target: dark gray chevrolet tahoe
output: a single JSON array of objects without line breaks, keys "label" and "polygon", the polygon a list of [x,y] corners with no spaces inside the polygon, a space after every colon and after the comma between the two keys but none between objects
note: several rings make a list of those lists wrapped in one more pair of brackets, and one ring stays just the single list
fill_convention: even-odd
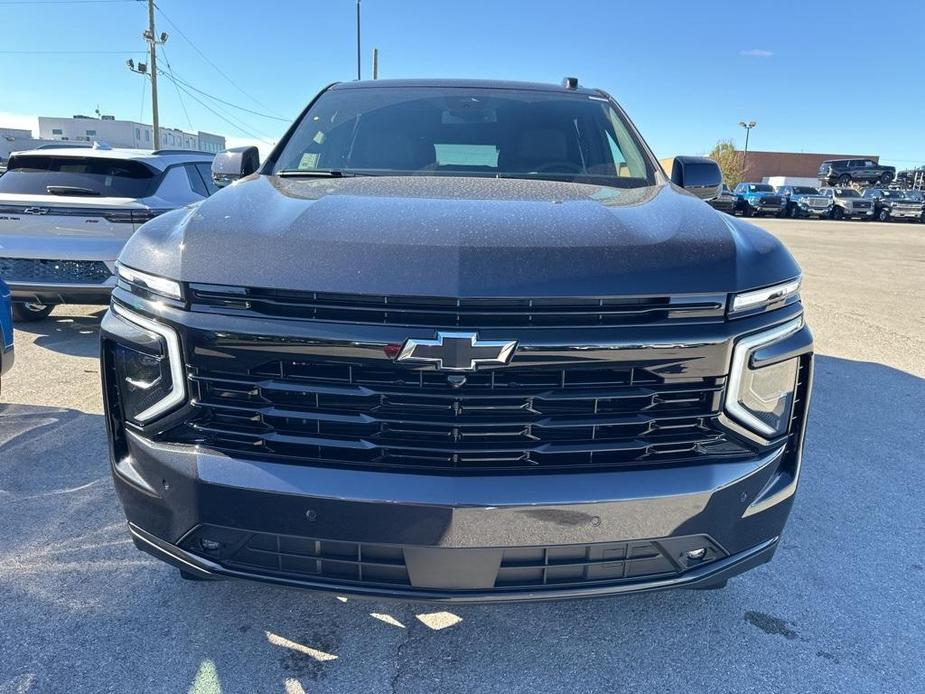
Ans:
[{"label": "dark gray chevrolet tahoe", "polygon": [[120,258],[118,284],[103,323],[104,389],[113,474],[136,546],[178,567],[185,578],[247,578],[344,594],[454,601],[519,600],[603,595],[674,587],[713,588],[773,557],[797,489],[812,373],[812,337],[803,320],[799,267],[776,238],[701,201],[716,195],[721,180],[715,163],[678,157],[669,178],[622,110],[606,93],[566,80],[562,85],[432,80],[337,83],[316,97],[261,166],[250,149],[226,152],[213,165],[217,181],[233,183],[198,205],[161,215],[132,236]]}]

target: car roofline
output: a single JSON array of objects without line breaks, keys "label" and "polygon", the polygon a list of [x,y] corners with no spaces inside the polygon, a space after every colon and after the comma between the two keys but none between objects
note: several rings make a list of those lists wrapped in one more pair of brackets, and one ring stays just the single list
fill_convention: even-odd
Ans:
[{"label": "car roofline", "polygon": [[603,94],[599,89],[581,86],[570,88],[560,84],[519,81],[472,79],[440,78],[431,79],[423,78],[408,79],[365,80],[346,82],[338,82],[330,86],[332,90],[378,88],[453,88],[486,89],[551,92],[599,96]]}]

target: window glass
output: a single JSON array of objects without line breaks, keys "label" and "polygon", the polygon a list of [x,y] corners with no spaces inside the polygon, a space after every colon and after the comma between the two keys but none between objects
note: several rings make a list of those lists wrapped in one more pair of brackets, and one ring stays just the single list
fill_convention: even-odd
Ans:
[{"label": "window glass", "polygon": [[211,164],[207,162],[200,162],[193,165],[199,174],[207,191],[207,195],[214,194],[218,189],[213,181],[211,171]]},{"label": "window glass", "polygon": [[606,98],[530,90],[450,87],[350,87],[326,91],[305,115],[279,157],[273,171],[343,170],[369,174],[489,176],[570,180],[632,187],[654,184],[654,169],[623,119]]},{"label": "window glass", "polygon": [[192,190],[203,197],[208,197],[209,193],[201,176],[196,168],[193,164],[184,165]]},{"label": "window glass", "polygon": [[136,161],[86,157],[71,157],[36,155],[19,155],[11,158],[6,173],[0,177],[0,193],[9,193],[39,195],[76,195],[137,198],[149,195],[157,173],[147,166]]}]

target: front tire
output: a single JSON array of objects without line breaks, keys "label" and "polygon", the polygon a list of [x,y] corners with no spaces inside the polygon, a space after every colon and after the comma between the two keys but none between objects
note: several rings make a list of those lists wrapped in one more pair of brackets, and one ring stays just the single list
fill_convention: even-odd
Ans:
[{"label": "front tire", "polygon": [[877,216],[878,220],[881,222],[885,222],[889,221],[890,217],[889,210],[885,209],[881,209]]},{"label": "front tire", "polygon": [[889,172],[884,172],[879,179],[882,184],[889,184],[893,179],[893,175]]},{"label": "front tire", "polygon": [[838,178],[838,182],[841,187],[848,187],[851,182],[851,178],[849,174],[843,174]]},{"label": "front tire", "polygon": [[12,312],[14,320],[21,322],[35,322],[47,318],[54,308],[52,305],[45,305],[33,303],[14,303],[12,307]]},{"label": "front tire", "polygon": [[795,205],[790,208],[789,215],[792,219],[797,219],[801,216],[799,208]]},{"label": "front tire", "polygon": [[842,208],[835,206],[832,211],[832,220],[839,220],[843,219],[844,215]]}]

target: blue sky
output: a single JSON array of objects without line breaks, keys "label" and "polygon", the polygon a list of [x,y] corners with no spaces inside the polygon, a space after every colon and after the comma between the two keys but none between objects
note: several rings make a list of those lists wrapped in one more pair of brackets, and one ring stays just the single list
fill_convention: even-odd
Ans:
[{"label": "blue sky", "polygon": [[[721,137],[743,141],[740,119],[757,120],[749,148],[764,150],[875,154],[900,167],[925,164],[925,74],[922,56],[925,2],[912,0],[888,9],[888,32],[878,32],[869,0],[840,0],[837,9],[828,2],[723,3],[670,0],[643,3],[612,0],[459,0],[363,0],[363,71],[368,78],[371,48],[380,49],[380,77],[442,76],[504,78],[557,82],[565,75],[578,75],[583,84],[606,88],[625,107],[659,156],[704,153]],[[355,78],[355,0],[159,0],[158,30],[170,33],[165,53],[174,72],[189,85],[237,105],[290,120],[325,83]],[[127,71],[126,58],[143,59],[147,4],[133,0],[0,0],[0,127],[30,123],[30,116],[101,112],[150,123],[150,100],[142,95],[144,78]],[[199,129],[244,139],[278,137],[287,123],[236,110],[196,95],[241,127],[233,126],[185,95],[182,103],[172,83],[160,81],[162,125]],[[115,51],[106,54],[36,53],[32,51]]]}]

